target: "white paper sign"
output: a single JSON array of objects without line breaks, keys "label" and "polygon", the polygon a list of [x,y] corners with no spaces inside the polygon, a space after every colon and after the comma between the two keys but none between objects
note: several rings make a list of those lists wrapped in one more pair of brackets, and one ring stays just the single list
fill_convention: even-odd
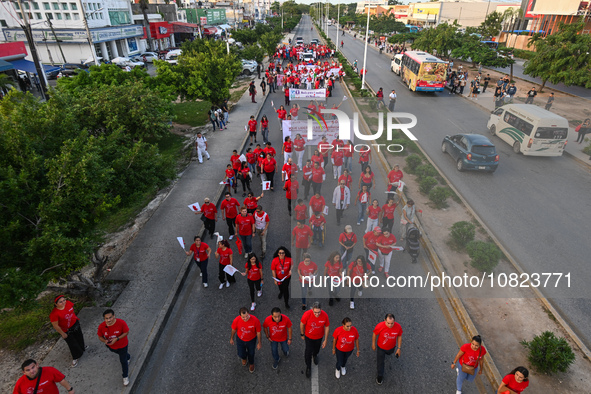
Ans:
[{"label": "white paper sign", "polygon": [[391,249],[394,251],[404,251],[404,247],[400,246],[391,246]]},{"label": "white paper sign", "polygon": [[231,265],[226,265],[223,271],[232,276],[237,272],[239,272],[236,268]]},{"label": "white paper sign", "polygon": [[241,154],[239,158],[239,159],[241,162],[245,162],[247,160],[244,154]]},{"label": "white paper sign", "polygon": [[404,182],[400,180],[399,183],[398,188],[397,190],[401,192],[402,192],[405,184]]},{"label": "white paper sign", "polygon": [[377,254],[374,252],[370,250],[369,249],[368,260],[375,266],[377,259]]},{"label": "white paper sign", "polygon": [[217,236],[217,241],[218,243],[222,241],[223,240],[223,236],[222,236],[217,232],[216,231],[213,235]]},{"label": "white paper sign", "polygon": [[218,184],[223,185],[224,185],[228,183],[226,180],[223,180]]},{"label": "white paper sign", "polygon": [[198,202],[196,202],[187,206],[194,212],[199,212],[200,210],[200,206]]},{"label": "white paper sign", "polygon": [[271,104],[271,106],[274,107],[274,103],[272,99]]},{"label": "white paper sign", "polygon": [[184,250],[185,248],[184,241],[182,237],[177,237],[177,239],[180,245]]},{"label": "white paper sign", "polygon": [[269,181],[263,181],[262,188],[263,191],[270,190],[270,186],[271,182]]},{"label": "white paper sign", "polygon": [[324,216],[325,215],[328,215],[329,209],[329,208],[326,204],[323,211]]},{"label": "white paper sign", "polygon": [[342,101],[345,101],[349,98],[347,96],[344,96]]}]

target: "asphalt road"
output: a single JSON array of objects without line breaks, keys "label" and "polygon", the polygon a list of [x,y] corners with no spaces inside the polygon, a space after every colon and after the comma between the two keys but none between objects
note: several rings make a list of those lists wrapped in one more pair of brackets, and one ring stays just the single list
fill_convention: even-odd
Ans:
[{"label": "asphalt road", "polygon": [[[328,347],[321,351],[319,367],[313,369],[311,380],[305,377],[304,346],[298,335],[299,323],[302,313],[296,279],[292,280],[291,310],[286,311],[282,302],[276,298],[278,292],[271,280],[270,264],[272,252],[282,245],[290,245],[292,223],[287,213],[284,193],[276,186],[276,192],[267,192],[261,202],[271,219],[268,240],[267,257],[263,263],[266,280],[263,286],[263,296],[257,300],[257,309],[253,314],[263,321],[274,306],[279,306],[294,323],[294,341],[289,359],[282,359],[278,370],[273,370],[269,344],[263,335],[263,347],[256,355],[256,371],[252,375],[240,365],[235,346],[229,345],[230,325],[240,307],[250,305],[246,280],[238,276],[238,283],[222,290],[217,289],[217,261],[211,259],[209,264],[210,288],[202,288],[198,270],[193,266],[160,340],[152,355],[137,392],[144,393],[185,392],[298,392],[302,393],[315,392],[327,393],[348,391],[361,393],[381,391],[439,393],[449,393],[455,391],[455,374],[449,366],[458,349],[458,345],[437,300],[433,298],[393,298],[399,296],[395,290],[388,291],[388,298],[384,298],[385,290],[365,291],[353,310],[349,309],[348,288],[341,291],[341,301],[334,306],[329,306],[323,295],[316,291],[308,299],[308,304],[316,300],[322,300],[331,321],[330,335],[346,315],[351,317],[360,334],[361,354],[358,360],[354,355],[348,362],[347,375],[338,380],[334,376],[334,359]],[[387,359],[384,384],[378,387],[375,382],[375,355],[370,346],[372,329],[389,312],[393,312],[404,330],[401,359]],[[343,228],[335,225],[334,209],[328,216],[327,243],[324,248],[311,247],[312,259],[322,267],[330,252],[336,249],[338,236]],[[410,256],[399,252],[393,259],[392,274],[425,275],[422,264],[410,264]],[[269,99],[260,114],[267,114],[271,120],[271,140],[276,149],[281,146],[281,136]],[[351,208],[345,215],[342,223],[351,223],[358,237],[362,237],[364,226],[355,226],[356,214]],[[307,43],[312,37],[310,19],[305,19],[295,34],[303,36]],[[336,182],[329,175],[323,187],[323,193],[328,201]],[[372,194],[384,203],[385,190],[381,182]],[[344,95],[338,83],[333,98],[328,100],[329,106]],[[477,385],[465,384],[464,393],[478,393]],[[278,91],[272,97],[276,106],[283,102],[282,92]],[[235,267],[243,269],[243,259],[235,254]],[[224,236],[228,235],[226,226],[218,221],[218,227]],[[378,165],[373,165],[379,180],[385,175],[378,171]],[[259,251],[259,239],[254,240],[255,253]],[[255,184],[254,193],[260,192],[261,184]],[[354,173],[359,176],[359,164],[354,166]],[[349,111],[346,101],[341,109]],[[428,297],[422,292],[415,297]],[[358,245],[356,255],[363,248]]]},{"label": "asphalt road", "polygon": [[[469,101],[445,92],[433,93],[411,92],[390,69],[390,57],[368,48],[368,62],[366,81],[376,90],[383,86],[385,95],[395,88],[398,95],[396,110],[402,112],[412,112],[418,117],[418,124],[412,131],[431,159],[437,164],[517,261],[528,273],[571,273],[570,288],[564,280],[557,286],[540,289],[561,312],[587,345],[591,346],[591,295],[589,261],[588,231],[591,218],[591,176],[588,169],[567,157],[527,157],[513,152],[510,146],[496,137],[492,137],[500,155],[500,166],[493,175],[467,172],[459,174],[451,157],[441,152],[441,143],[444,136],[460,133],[478,133],[490,136],[486,127],[490,114]],[[345,35],[343,52],[351,61],[357,59],[361,68],[363,64],[363,42]],[[335,38],[336,32],[332,26],[330,36]]]}]

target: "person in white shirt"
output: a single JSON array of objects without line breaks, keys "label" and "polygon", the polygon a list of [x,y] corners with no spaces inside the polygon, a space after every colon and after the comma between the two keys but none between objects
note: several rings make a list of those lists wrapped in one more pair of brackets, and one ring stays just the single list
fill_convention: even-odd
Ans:
[{"label": "person in white shirt", "polygon": [[395,90],[393,89],[389,96],[390,99],[389,104],[389,111],[393,112],[395,108],[395,105],[397,96]]},{"label": "person in white shirt", "polygon": [[198,132],[195,140],[199,163],[203,164],[203,155],[207,156],[207,160],[210,160],[210,156],[207,150],[207,141],[205,137],[203,137],[201,132]]},{"label": "person in white shirt", "polygon": [[336,210],[337,225],[340,225],[341,219],[343,215],[344,210],[350,205],[350,189],[346,185],[346,180],[341,180],[333,192],[332,202]]},{"label": "person in white shirt", "polygon": [[261,240],[261,258],[264,259],[266,252],[266,241],[267,231],[269,224],[269,217],[267,213],[263,210],[262,206],[259,205],[256,209],[254,216],[255,222],[255,235],[259,236]]}]

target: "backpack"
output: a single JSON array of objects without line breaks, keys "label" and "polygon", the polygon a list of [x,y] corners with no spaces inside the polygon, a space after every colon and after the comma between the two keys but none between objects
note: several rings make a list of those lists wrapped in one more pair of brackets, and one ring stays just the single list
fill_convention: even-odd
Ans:
[{"label": "backpack", "polygon": [[210,109],[209,114],[210,120],[215,121],[216,119],[215,111],[211,110]]}]

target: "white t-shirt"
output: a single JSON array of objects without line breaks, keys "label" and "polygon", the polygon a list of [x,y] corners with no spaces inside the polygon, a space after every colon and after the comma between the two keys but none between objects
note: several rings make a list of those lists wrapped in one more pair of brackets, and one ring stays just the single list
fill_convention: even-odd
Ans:
[{"label": "white t-shirt", "polygon": [[199,148],[205,149],[206,147],[206,138],[202,136],[203,137],[196,137],[196,139],[195,140]]}]

